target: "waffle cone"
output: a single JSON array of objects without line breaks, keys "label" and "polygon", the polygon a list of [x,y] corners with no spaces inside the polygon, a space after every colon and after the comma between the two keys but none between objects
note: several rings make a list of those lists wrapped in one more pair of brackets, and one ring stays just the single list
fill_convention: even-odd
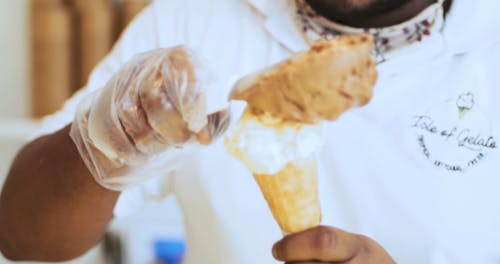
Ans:
[{"label": "waffle cone", "polygon": [[321,212],[318,199],[317,180],[317,166],[315,158],[296,163],[289,163],[282,170],[275,174],[254,174],[254,177],[258,184],[270,208],[275,219],[278,223],[283,233],[296,233],[310,228],[319,225],[321,221]]}]

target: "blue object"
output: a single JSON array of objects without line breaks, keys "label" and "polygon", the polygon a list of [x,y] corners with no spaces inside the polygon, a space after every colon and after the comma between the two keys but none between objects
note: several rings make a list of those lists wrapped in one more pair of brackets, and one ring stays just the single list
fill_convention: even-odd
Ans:
[{"label": "blue object", "polygon": [[155,242],[155,253],[156,259],[163,262],[167,264],[181,264],[185,253],[186,249],[184,241],[176,240],[159,240]]}]

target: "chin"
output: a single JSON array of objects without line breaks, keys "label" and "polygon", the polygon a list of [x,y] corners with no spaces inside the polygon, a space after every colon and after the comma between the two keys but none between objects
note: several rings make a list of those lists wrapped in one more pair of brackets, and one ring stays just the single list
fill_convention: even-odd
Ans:
[{"label": "chin", "polygon": [[379,0],[307,0],[307,2],[319,5],[326,7],[335,8],[339,10],[343,10],[360,9],[373,5],[377,1],[381,1]]},{"label": "chin", "polygon": [[356,8],[362,8],[368,6],[372,4],[374,0],[347,0],[348,4],[353,7]]}]

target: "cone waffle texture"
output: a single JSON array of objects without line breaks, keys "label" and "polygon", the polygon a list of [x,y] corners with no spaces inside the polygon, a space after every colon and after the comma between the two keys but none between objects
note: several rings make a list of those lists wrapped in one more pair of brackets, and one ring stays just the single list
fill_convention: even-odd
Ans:
[{"label": "cone waffle texture", "polygon": [[310,228],[319,225],[321,221],[321,212],[318,199],[317,180],[317,166],[315,157],[295,163],[288,163],[282,170],[275,174],[254,174],[254,177],[260,188],[273,214],[281,229],[285,234],[299,232]]}]

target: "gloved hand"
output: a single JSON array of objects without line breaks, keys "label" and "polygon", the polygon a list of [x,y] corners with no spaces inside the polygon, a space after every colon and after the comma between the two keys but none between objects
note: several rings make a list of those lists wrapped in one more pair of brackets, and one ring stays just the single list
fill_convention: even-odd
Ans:
[{"label": "gloved hand", "polygon": [[[177,47],[170,49],[161,49],[137,55],[122,67],[101,90],[85,99],[79,106],[70,134],[78,149],[83,160],[98,183],[107,188],[115,190],[121,190],[145,179],[140,170],[148,161],[163,153],[199,143],[208,144],[226,130],[229,123],[229,111],[226,104],[220,110],[210,114],[207,113],[207,93],[218,93],[214,78],[190,50],[183,47]],[[221,92],[220,96],[227,96]]]}]

